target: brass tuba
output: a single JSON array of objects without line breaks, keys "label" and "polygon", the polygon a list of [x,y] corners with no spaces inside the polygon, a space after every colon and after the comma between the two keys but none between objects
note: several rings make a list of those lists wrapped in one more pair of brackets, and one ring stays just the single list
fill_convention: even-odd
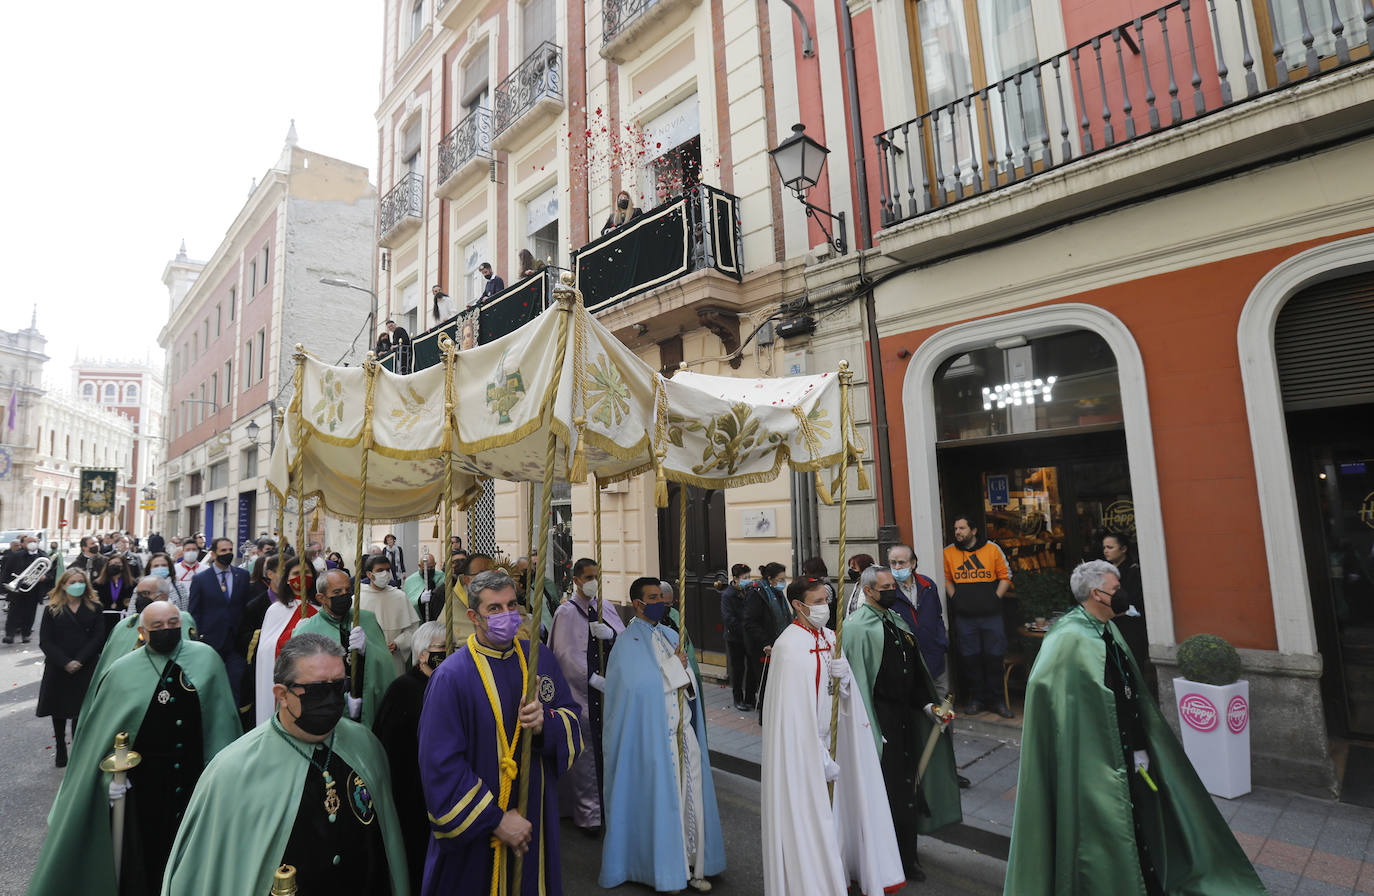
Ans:
[{"label": "brass tuba", "polygon": [[10,582],[2,586],[12,594],[26,593],[32,590],[43,578],[52,566],[52,560],[46,556],[40,556],[34,560],[23,573],[16,573]]}]

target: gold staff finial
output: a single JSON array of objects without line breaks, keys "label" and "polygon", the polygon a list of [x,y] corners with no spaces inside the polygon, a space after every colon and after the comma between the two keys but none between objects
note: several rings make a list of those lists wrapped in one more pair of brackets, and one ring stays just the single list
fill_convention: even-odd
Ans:
[{"label": "gold staff finial", "polygon": [[282,865],[274,873],[270,896],[294,896],[298,893],[296,882],[296,868],[291,865]]}]

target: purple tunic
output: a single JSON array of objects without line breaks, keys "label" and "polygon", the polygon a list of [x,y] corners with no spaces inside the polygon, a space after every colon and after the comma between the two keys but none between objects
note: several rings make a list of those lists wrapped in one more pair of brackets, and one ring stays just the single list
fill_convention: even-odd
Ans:
[{"label": "purple tunic", "polygon": [[[431,831],[421,892],[427,896],[461,893],[482,894],[489,892],[493,865],[492,836],[504,813],[499,804],[499,754],[497,726],[471,650],[466,645],[433,672],[419,723],[419,762]],[[583,748],[580,712],[550,650],[539,651],[537,692],[545,710],[542,734],[533,742],[528,815],[533,825],[531,847],[524,857],[523,896],[560,896],[562,888],[558,841],[557,777],[569,768]],[[499,697],[507,742],[514,729],[520,697],[521,673],[514,646],[503,653],[480,645]],[[508,809],[517,809],[520,782],[518,776],[511,787]],[[506,850],[509,873],[514,873],[510,850]],[[515,759],[518,763],[522,744],[517,742]],[[528,656],[528,642],[520,641],[520,647]]]}]

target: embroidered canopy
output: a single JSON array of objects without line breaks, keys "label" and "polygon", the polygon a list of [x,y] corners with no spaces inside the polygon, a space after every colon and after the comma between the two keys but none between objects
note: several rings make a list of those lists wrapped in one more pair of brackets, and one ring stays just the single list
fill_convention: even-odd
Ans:
[{"label": "embroidered canopy", "polygon": [[279,496],[315,496],[333,517],[383,522],[420,518],[437,513],[444,498],[446,477],[454,504],[464,507],[481,493],[481,480],[542,481],[552,433],[555,437],[553,460],[555,477],[581,483],[589,472],[603,484],[655,470],[657,504],[667,506],[667,480],[719,489],[770,480],[785,467],[815,473],[821,500],[830,503],[830,487],[845,457],[854,466],[864,450],[854,429],[847,376],[838,373],[767,379],[719,377],[685,372],[667,379],[635,355],[587,312],[574,290],[564,289],[555,304],[530,323],[490,343],[460,351],[445,339],[442,363],[409,375],[394,374],[372,361],[361,367],[332,367],[300,349],[296,357],[295,391],[269,469],[269,487]]}]

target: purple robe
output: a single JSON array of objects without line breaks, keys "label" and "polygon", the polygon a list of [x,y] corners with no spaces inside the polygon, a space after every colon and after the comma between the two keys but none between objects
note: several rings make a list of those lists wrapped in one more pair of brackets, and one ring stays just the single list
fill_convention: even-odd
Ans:
[{"label": "purple robe", "polygon": [[[504,813],[499,804],[499,754],[497,725],[470,648],[466,645],[433,672],[419,723],[419,762],[431,833],[421,894],[481,894],[489,892],[493,865],[492,836]],[[534,740],[530,774],[528,817],[533,825],[531,845],[524,858],[522,896],[560,896],[562,884],[558,842],[559,820],[556,778],[570,767],[584,747],[579,710],[550,650],[540,649],[537,692],[545,710],[542,734]],[[514,645],[503,652],[477,645],[487,661],[499,698],[507,743],[514,729],[520,699],[521,671]],[[517,809],[520,781],[517,777],[511,787],[508,809]],[[510,850],[504,850],[510,874],[514,866]],[[514,757],[518,763],[524,737],[523,732]],[[519,641],[520,647],[528,656],[528,641]]]}]

